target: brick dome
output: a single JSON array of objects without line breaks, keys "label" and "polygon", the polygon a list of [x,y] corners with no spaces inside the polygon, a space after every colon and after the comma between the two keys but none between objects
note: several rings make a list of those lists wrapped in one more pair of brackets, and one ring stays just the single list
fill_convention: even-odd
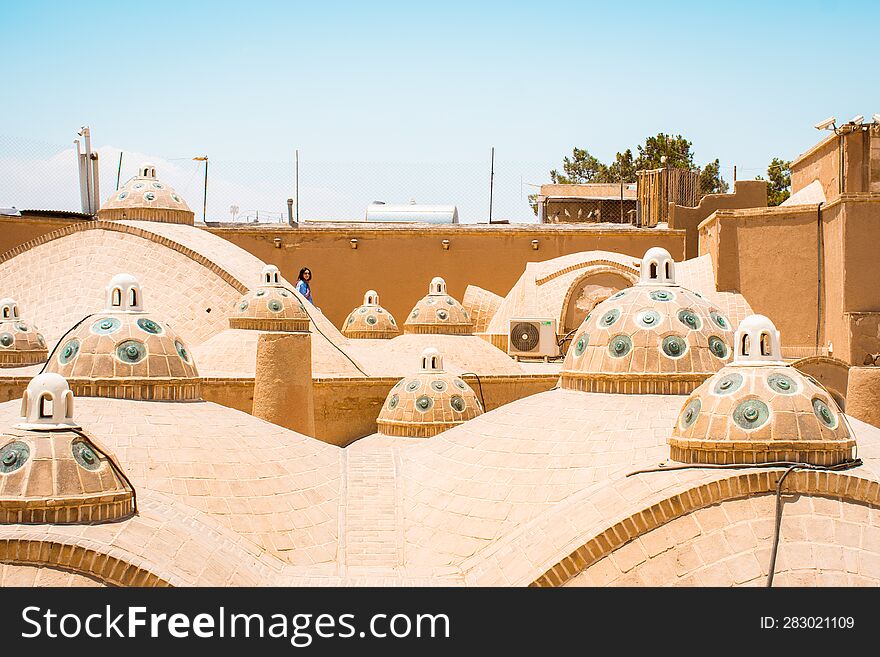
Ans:
[{"label": "brick dome", "polygon": [[473,325],[467,312],[460,303],[448,294],[445,281],[439,277],[435,277],[430,284],[428,294],[416,303],[404,324],[404,333],[411,334],[415,333],[428,334],[462,334],[469,335],[473,333]]},{"label": "brick dome", "polygon": [[20,311],[16,302],[10,298],[0,299],[0,367],[16,367],[37,364],[45,361],[48,355],[48,351],[46,341],[35,325],[21,317]]},{"label": "brick dome", "polygon": [[118,397],[134,399],[199,399],[198,373],[188,348],[168,323],[143,311],[142,291],[136,279],[125,273],[113,278],[107,288],[107,303],[103,311],[86,317],[63,336],[49,357],[46,370],[66,377],[78,395]]},{"label": "brick dome", "polygon": [[734,361],[712,376],[693,392],[684,405],[669,441],[673,460],[697,463],[760,463],[778,461],[806,462],[818,465],[833,465],[851,458],[855,444],[841,411],[830,394],[809,377],[782,361],[779,334],[772,322],[766,317],[753,315],[743,320],[736,333]]},{"label": "brick dome", "polygon": [[272,331],[307,331],[309,327],[309,317],[300,298],[294,291],[282,284],[278,268],[273,265],[267,265],[262,271],[259,285],[251,290],[238,301],[229,320],[230,328]]},{"label": "brick dome", "polygon": [[194,225],[194,214],[185,201],[175,191],[172,187],[157,178],[155,165],[146,162],[139,168],[138,175],[128,181],[108,198],[98,211],[98,218],[112,220],[124,219],[153,221]]},{"label": "brick dome", "polygon": [[430,437],[482,414],[483,408],[472,388],[459,377],[444,372],[442,356],[438,350],[431,348],[424,350],[421,357],[421,367],[418,372],[399,381],[388,394],[377,421],[379,432],[386,435],[417,437]]},{"label": "brick dome", "polygon": [[393,316],[379,304],[378,293],[372,289],[365,293],[363,305],[355,309],[349,314],[342,327],[342,334],[346,337],[352,339],[388,339],[400,335],[401,331]]},{"label": "brick dome", "polygon": [[41,523],[63,524],[100,522],[125,518],[134,512],[133,489],[109,452],[99,446],[77,426],[73,417],[73,395],[63,377],[52,373],[44,373],[32,379],[22,398],[22,422],[0,433],[0,523],[28,524]]},{"label": "brick dome", "polygon": [[640,281],[632,287],[618,292],[596,306],[576,331],[562,367],[562,387],[590,391],[641,394],[687,394],[730,361],[732,328],[718,308],[695,292],[675,284],[674,260],[664,249],[651,248],[642,260]]}]

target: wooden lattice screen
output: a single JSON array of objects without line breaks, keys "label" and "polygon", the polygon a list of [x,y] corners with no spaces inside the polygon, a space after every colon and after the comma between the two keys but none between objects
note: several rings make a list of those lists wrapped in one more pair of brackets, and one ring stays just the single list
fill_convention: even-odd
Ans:
[{"label": "wooden lattice screen", "polygon": [[641,223],[642,227],[653,227],[659,223],[668,221],[668,203],[672,202],[680,206],[693,207],[697,205],[700,199],[699,190],[699,174],[687,169],[667,168],[644,170],[637,172],[638,191],[637,192],[640,209]]}]

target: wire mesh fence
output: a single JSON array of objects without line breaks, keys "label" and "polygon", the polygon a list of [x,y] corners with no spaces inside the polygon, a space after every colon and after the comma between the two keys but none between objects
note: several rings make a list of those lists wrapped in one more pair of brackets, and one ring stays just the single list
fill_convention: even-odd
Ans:
[{"label": "wire mesh fence", "polygon": [[[485,161],[433,162],[338,162],[300,152],[298,168],[294,157],[285,162],[221,160],[209,157],[206,161],[188,157],[168,157],[128,151],[107,145],[95,149],[99,155],[100,195],[103,201],[134,175],[144,162],[155,164],[158,177],[176,189],[193,210],[197,219],[228,223],[287,223],[289,198],[294,200],[294,213],[300,221],[363,221],[368,204],[372,202],[456,205],[461,223],[486,223],[491,215],[493,220],[532,223],[538,221],[528,198],[548,176],[549,163],[508,162],[496,152],[493,175],[488,152]],[[81,211],[75,146],[0,135],[0,207]]]}]

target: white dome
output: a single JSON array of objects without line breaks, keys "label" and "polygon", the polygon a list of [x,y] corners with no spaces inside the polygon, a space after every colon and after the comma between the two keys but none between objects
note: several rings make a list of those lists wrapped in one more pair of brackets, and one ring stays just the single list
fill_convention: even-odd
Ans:
[{"label": "white dome", "polygon": [[769,363],[782,364],[780,333],[770,319],[762,315],[750,315],[741,322],[735,333],[734,340],[734,356],[733,365],[765,365]]},{"label": "white dome", "polygon": [[646,252],[641,261],[640,274],[640,281],[636,285],[651,285],[655,286],[660,285],[676,285],[674,267],[674,260],[668,251],[660,247],[652,247]]},{"label": "white dome", "polygon": [[143,312],[143,305],[142,291],[138,281],[133,275],[122,273],[113,277],[106,288],[106,304],[105,311],[112,312]]},{"label": "white dome", "polygon": [[281,282],[280,272],[277,266],[271,264],[264,267],[261,274],[261,285],[277,285]]},{"label": "white dome", "polygon": [[58,429],[69,428],[78,426],[73,419],[73,394],[69,387],[67,380],[62,376],[56,373],[47,372],[38,375],[31,380],[22,398],[21,414],[23,422],[15,426],[22,429]]},{"label": "white dome", "polygon": [[434,277],[431,282],[429,288],[429,295],[443,295],[447,294],[447,288],[446,283],[444,279],[440,277]]},{"label": "white dome", "polygon": [[429,347],[422,352],[421,359],[421,370],[425,372],[443,372],[443,357],[437,348]]}]

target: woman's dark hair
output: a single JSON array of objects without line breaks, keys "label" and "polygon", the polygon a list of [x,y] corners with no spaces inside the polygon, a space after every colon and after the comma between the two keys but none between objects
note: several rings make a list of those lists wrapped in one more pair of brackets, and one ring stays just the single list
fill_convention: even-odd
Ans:
[{"label": "woman's dark hair", "polygon": [[304,267],[300,270],[297,281],[298,280],[304,280],[303,277],[304,273],[307,272],[311,275],[311,271],[309,267]]}]

